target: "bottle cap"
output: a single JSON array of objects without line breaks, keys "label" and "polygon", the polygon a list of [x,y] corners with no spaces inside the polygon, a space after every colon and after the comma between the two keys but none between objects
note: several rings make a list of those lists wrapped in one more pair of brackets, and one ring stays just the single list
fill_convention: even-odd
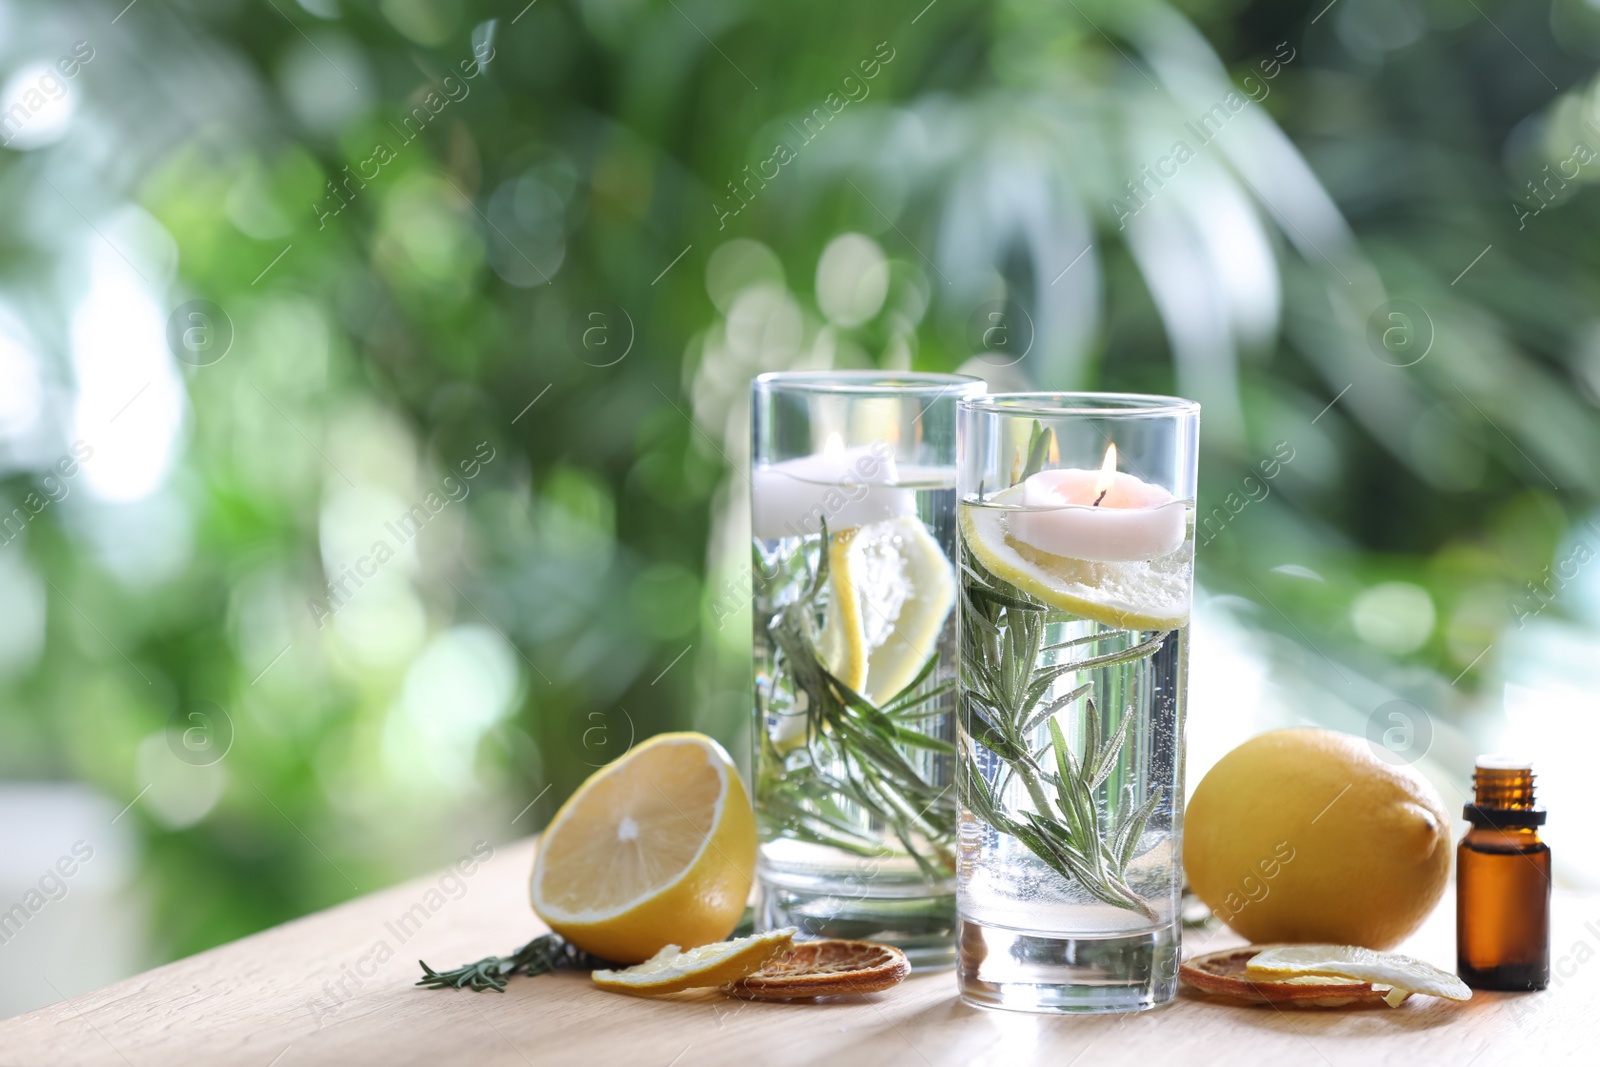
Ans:
[{"label": "bottle cap", "polygon": [[1532,760],[1517,755],[1488,754],[1477,756],[1476,765],[1479,770],[1514,771],[1520,771],[1532,774],[1534,764]]}]

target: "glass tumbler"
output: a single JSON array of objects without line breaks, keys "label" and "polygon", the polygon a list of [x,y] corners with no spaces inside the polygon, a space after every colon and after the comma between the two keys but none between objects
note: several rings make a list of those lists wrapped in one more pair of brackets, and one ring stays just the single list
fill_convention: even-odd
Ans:
[{"label": "glass tumbler", "polygon": [[751,477],[754,647],[754,795],[760,835],[758,929],[795,925],[803,938],[864,938],[895,945],[921,970],[954,962],[955,796],[956,404],[986,388],[981,380],[957,375],[832,371],[766,374],[753,380]]},{"label": "glass tumbler", "polygon": [[1129,1012],[1159,1006],[1175,996],[1180,944],[1181,851],[1187,638],[1192,593],[1198,404],[1183,399],[1125,394],[1017,393],[970,397],[960,403],[959,438],[958,984],[962,998],[980,1006],[1053,1013]]}]

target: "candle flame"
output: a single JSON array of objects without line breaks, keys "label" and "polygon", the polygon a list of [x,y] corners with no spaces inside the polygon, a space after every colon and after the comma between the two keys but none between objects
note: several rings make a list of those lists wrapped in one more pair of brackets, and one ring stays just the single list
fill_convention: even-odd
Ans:
[{"label": "candle flame", "polygon": [[844,443],[840,433],[834,431],[827,435],[824,442],[822,451],[822,455],[838,455],[845,451]]},{"label": "candle flame", "polygon": [[1098,498],[1102,498],[1114,486],[1117,469],[1117,448],[1113,443],[1108,445],[1100,471],[1095,484],[1095,491]]}]

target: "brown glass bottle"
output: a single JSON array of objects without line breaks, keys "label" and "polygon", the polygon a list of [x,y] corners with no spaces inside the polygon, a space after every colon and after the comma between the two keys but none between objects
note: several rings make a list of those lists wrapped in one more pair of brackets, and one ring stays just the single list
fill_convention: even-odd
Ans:
[{"label": "brown glass bottle", "polygon": [[1538,827],[1545,822],[1546,812],[1535,805],[1533,771],[1528,763],[1480,756],[1475,770],[1475,802],[1465,805],[1464,814],[1472,825],[1457,847],[1457,889],[1458,974],[1467,985],[1482,990],[1538,990],[1547,987],[1549,971],[1549,913],[1551,889],[1551,853],[1540,839]]}]

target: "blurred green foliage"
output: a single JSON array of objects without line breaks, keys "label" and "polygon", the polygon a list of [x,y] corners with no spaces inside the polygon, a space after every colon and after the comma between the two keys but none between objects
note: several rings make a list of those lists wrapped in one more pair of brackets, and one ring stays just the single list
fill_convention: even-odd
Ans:
[{"label": "blurred green foliage", "polygon": [[[741,482],[746,382],[760,370],[829,364],[979,370],[998,384],[1186,393],[1206,404],[1201,511],[1231,514],[1201,554],[1201,585],[1259,605],[1240,612],[1291,681],[1334,690],[1330,667],[1368,685],[1309,702],[1305,713],[1357,731],[1382,694],[1405,694],[1469,736],[1518,601],[1573,539],[1600,486],[1600,333],[1593,313],[1596,164],[1546,184],[1578,142],[1600,149],[1592,80],[1600,14],[1579,0],[1529,5],[1421,0],[1043,4],[761,5],[738,0],[546,0],[527,6],[421,0],[145,3],[119,16],[105,5],[10,4],[7,63],[93,44],[70,133],[52,145],[0,153],[0,187],[22,210],[0,226],[5,297],[49,382],[33,447],[11,443],[7,503],[16,507],[73,439],[98,431],[70,413],[90,367],[73,326],[96,297],[85,281],[108,244],[143,280],[160,321],[195,298],[215,302],[233,331],[227,358],[206,367],[174,362],[182,402],[166,425],[177,457],[143,494],[81,485],[8,546],[11,586],[45,602],[43,643],[0,680],[0,769],[10,777],[82,777],[135,806],[161,956],[181,955],[380,886],[491,840],[532,832],[584,776],[635,738],[668,728],[705,728],[743,754],[749,661]],[[1033,348],[974,358],[972,316],[991,300],[1028,313]],[[204,768],[167,755],[203,701],[224,708],[233,743]],[[383,528],[450,478],[467,489],[406,543]],[[865,233],[882,258],[836,278],[817,267],[843,233]],[[1185,131],[1233,85],[1251,97],[1209,145]],[[1425,359],[1384,348],[1386,301],[1404,299]],[[857,317],[820,291],[856,292],[869,269],[887,272],[883,296]],[[1198,151],[1172,178],[1127,190],[1182,137]],[[379,538],[397,551],[374,577],[329,591]],[[1246,480],[1280,441],[1296,454],[1263,498]],[[495,457],[461,481],[480,445]],[[110,310],[117,330],[153,328]]]}]

